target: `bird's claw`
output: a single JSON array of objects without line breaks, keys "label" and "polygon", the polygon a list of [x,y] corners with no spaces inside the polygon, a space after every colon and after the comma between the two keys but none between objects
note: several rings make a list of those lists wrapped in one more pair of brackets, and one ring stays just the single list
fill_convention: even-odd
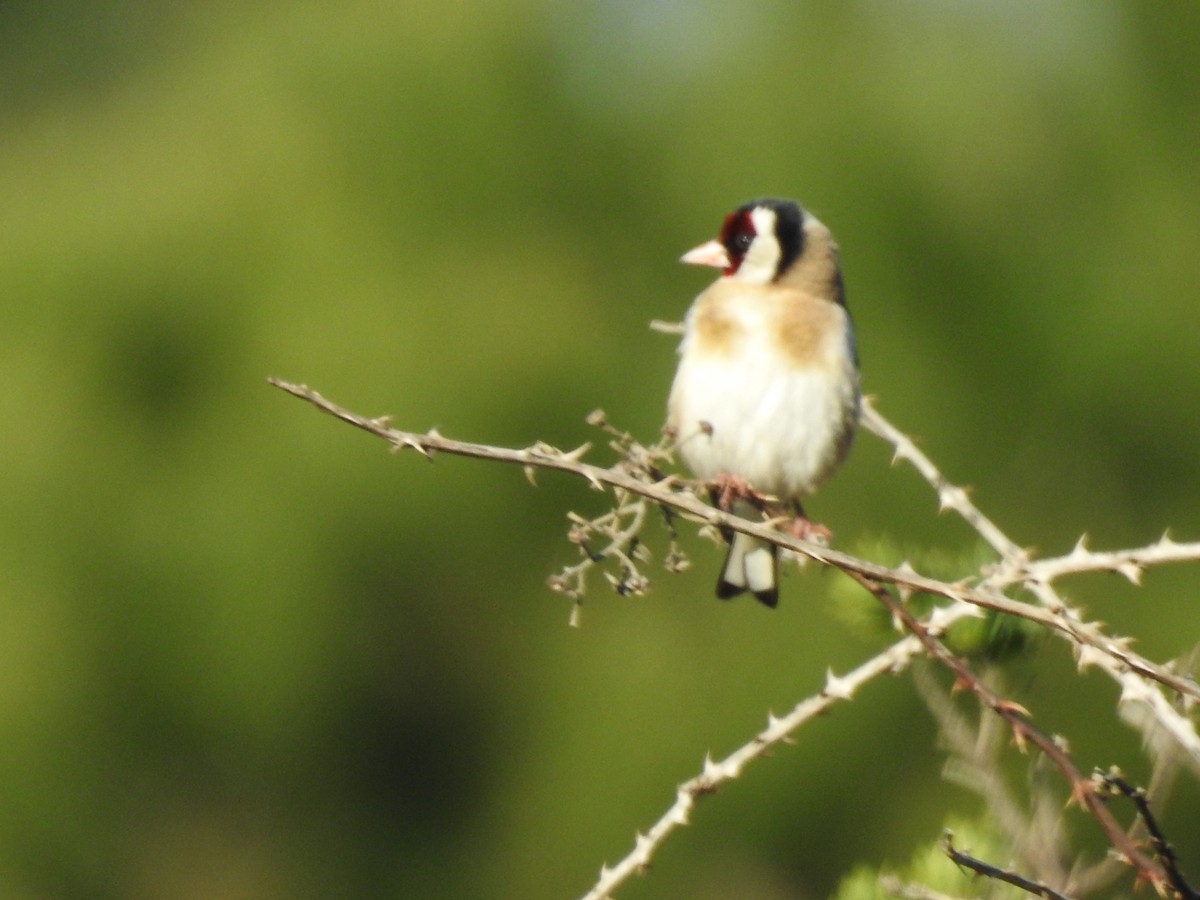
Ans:
[{"label": "bird's claw", "polygon": [[757,505],[761,496],[750,485],[744,478],[728,473],[721,473],[713,479],[712,486],[713,502],[720,509],[727,512],[731,511],[733,503],[740,499],[749,499]]},{"label": "bird's claw", "polygon": [[792,519],[787,528],[787,533],[799,539],[815,543],[827,544],[833,533],[826,526],[813,522],[804,516],[798,515]]}]

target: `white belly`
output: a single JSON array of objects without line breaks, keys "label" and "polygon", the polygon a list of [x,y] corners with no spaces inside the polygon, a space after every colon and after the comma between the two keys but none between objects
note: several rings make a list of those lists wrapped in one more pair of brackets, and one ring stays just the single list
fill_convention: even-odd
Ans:
[{"label": "white belly", "polygon": [[785,500],[797,499],[817,489],[828,478],[847,453],[858,416],[857,377],[848,347],[834,367],[799,369],[786,366],[765,347],[750,347],[735,356],[694,358],[685,339],[683,354],[669,404],[669,424],[675,429],[680,455],[696,477],[707,481],[724,472],[742,477],[755,489]]}]

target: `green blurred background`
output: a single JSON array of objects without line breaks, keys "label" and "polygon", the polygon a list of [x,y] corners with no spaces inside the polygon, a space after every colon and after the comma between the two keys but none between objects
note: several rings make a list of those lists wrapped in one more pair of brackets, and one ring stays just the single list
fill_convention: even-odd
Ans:
[{"label": "green blurred background", "polygon": [[[726,210],[761,193],[798,197],[832,227],[842,246],[868,391],[1018,542],[1057,554],[1087,530],[1098,548],[1200,536],[1197,285],[1200,274],[1200,9],[1195,4],[972,2],[407,2],[150,4],[103,0],[0,10],[0,410],[0,895],[17,898],[556,897],[578,896],[672,801],[676,784],[821,685],[827,666],[842,673],[887,642],[829,599],[837,574],[791,573],[778,612],[710,597],[720,551],[685,531],[695,565],[681,577],[659,573],[647,598],[620,598],[595,585],[578,630],[545,578],[573,558],[564,513],[600,513],[605,499],[573,481],[468,461],[400,455],[266,386],[268,374],[305,382],[359,411],[466,439],[524,446],[540,438],[565,448],[598,436],[583,420],[596,406],[648,442],[659,433],[677,340],[648,330],[650,319],[678,319],[709,276],[676,265],[680,252],[712,236]],[[854,866],[902,863],[953,814],[975,816],[979,800],[945,783],[931,720],[904,677],[879,683],[704,805],[623,897],[822,897]],[[976,541],[874,437],[863,435],[848,466],[810,507],[848,551],[888,544],[956,559]],[[1007,676],[1045,730],[1068,735],[1080,763],[1149,772],[1135,735],[1116,718],[1114,685],[1099,675],[1075,676],[1066,645],[1050,640]],[[1186,653],[1199,640],[1194,569],[1152,571],[1141,591],[1112,576],[1073,581],[1068,593],[1159,661]],[[1187,871],[1200,874],[1197,790],[1185,780],[1164,817]],[[1094,825],[1075,809],[1065,813],[1083,845],[1101,853]]]}]

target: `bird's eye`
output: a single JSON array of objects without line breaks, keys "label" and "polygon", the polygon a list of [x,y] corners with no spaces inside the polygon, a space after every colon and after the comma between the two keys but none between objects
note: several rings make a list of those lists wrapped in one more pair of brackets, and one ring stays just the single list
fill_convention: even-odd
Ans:
[{"label": "bird's eye", "polygon": [[720,240],[727,251],[732,261],[739,264],[748,252],[753,242],[757,232],[753,221],[748,210],[740,209],[729,214],[726,218],[721,231]]}]

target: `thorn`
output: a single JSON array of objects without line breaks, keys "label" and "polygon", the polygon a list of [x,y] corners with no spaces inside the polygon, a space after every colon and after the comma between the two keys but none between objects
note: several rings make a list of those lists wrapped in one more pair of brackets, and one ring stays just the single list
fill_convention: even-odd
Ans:
[{"label": "thorn", "polygon": [[1073,784],[1071,794],[1066,803],[1064,808],[1069,808],[1073,805],[1077,805],[1081,808],[1085,808],[1087,795],[1094,792],[1094,785],[1089,779],[1082,779],[1077,781]]},{"label": "thorn", "polygon": [[1068,621],[1082,624],[1084,620],[1084,607],[1073,607],[1063,604],[1055,610],[1060,615]]},{"label": "thorn", "polygon": [[938,494],[939,508],[939,514],[949,508],[956,508],[966,504],[967,498],[967,494],[964,489],[954,486],[947,486],[939,490]]},{"label": "thorn", "polygon": [[567,461],[573,462],[577,462],[591,449],[592,445],[590,442],[586,442],[575,449],[568,452],[560,454],[561,458]]},{"label": "thorn", "polygon": [[1136,586],[1140,586],[1142,574],[1143,570],[1141,566],[1131,561],[1122,563],[1117,567],[1117,571]]},{"label": "thorn", "polygon": [[1119,706],[1131,702],[1139,701],[1151,706],[1154,690],[1141,679],[1137,678],[1124,678],[1122,682],[1122,689],[1118,702]]},{"label": "thorn", "polygon": [[1078,539],[1071,553],[1072,556],[1086,556],[1089,552],[1086,544],[1089,536],[1084,532]]},{"label": "thorn", "polygon": [[998,709],[1016,713],[1028,719],[1033,719],[1031,712],[1026,708],[1017,702],[1010,700],[1000,700],[997,704]]},{"label": "thorn", "polygon": [[1025,754],[1028,750],[1024,726],[1013,723],[1013,740],[1020,753]]},{"label": "thorn", "polygon": [[[951,624],[964,614],[961,609],[957,610],[950,607],[935,607],[929,616],[926,626],[927,630],[934,634],[944,634]],[[986,618],[986,613],[977,606],[969,606],[966,610],[965,617]]]},{"label": "thorn", "polygon": [[537,487],[536,472],[536,467],[531,465],[527,465],[522,468],[528,481],[533,487]]},{"label": "thorn", "polygon": [[1077,647],[1076,659],[1078,671],[1082,672],[1089,667],[1101,663],[1105,658],[1105,653],[1089,644],[1079,644]]},{"label": "thorn", "polygon": [[[916,592],[913,588],[905,584],[897,583],[896,587],[899,599],[902,604],[906,604]],[[906,558],[896,569],[904,574],[914,576],[918,574]]]},{"label": "thorn", "polygon": [[410,448],[416,451],[427,459],[433,460],[429,450],[417,438],[406,436],[399,443],[394,445],[399,449]]},{"label": "thorn", "polygon": [[827,669],[826,680],[822,692],[826,696],[836,699],[847,700],[852,699],[853,693],[853,688],[847,679],[840,678],[833,673],[832,669]]},{"label": "thorn", "polygon": [[682,789],[676,793],[680,806],[672,811],[671,821],[680,826],[686,826],[690,824],[689,819],[689,810],[694,801],[691,795]]},{"label": "thorn", "polygon": [[1109,649],[1111,653],[1118,654],[1128,653],[1136,639],[1132,637],[1121,636],[1117,636],[1109,639]]}]

